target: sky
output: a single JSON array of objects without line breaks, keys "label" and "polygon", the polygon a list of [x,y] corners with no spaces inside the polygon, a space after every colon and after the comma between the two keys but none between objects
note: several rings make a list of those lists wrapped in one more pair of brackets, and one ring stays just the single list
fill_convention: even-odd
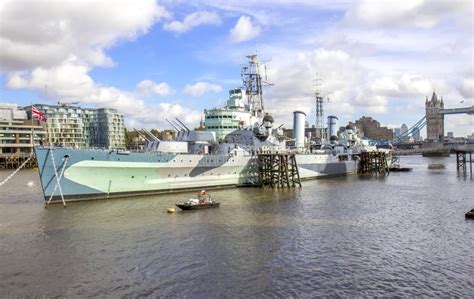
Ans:
[{"label": "sky", "polygon": [[[470,0],[365,0],[357,1],[335,0],[216,0],[174,1],[136,0],[68,1],[0,0],[0,102],[27,105],[34,103],[78,102],[85,107],[112,107],[124,114],[127,128],[170,128],[164,119],[178,117],[191,126],[197,126],[204,109],[222,106],[228,98],[228,90],[241,85],[240,68],[246,61],[245,56],[257,52],[262,61],[266,61],[266,76],[274,85],[264,88],[264,105],[278,124],[282,123],[291,128],[292,111],[304,110],[311,125],[315,123],[314,80],[320,78],[320,89],[325,98],[325,115],[338,115],[341,126],[364,116],[370,116],[391,127],[398,127],[405,122],[409,127],[423,117],[425,98],[435,91],[444,101],[447,109],[474,105],[474,2]],[[453,115],[445,117],[445,129],[460,137],[474,132],[474,115]]]}]

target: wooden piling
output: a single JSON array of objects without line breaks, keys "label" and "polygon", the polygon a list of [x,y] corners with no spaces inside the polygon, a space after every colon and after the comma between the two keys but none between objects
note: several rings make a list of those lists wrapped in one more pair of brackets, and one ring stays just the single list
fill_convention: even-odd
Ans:
[{"label": "wooden piling", "polygon": [[258,169],[259,185],[281,188],[287,188],[294,187],[297,185],[301,186],[301,182],[297,165],[295,155],[288,153],[258,153]]},{"label": "wooden piling", "polygon": [[455,149],[456,157],[456,168],[458,172],[463,172],[461,173],[467,174],[468,168],[469,168],[470,175],[472,178],[473,172],[473,163],[472,156],[473,150],[465,149]]},{"label": "wooden piling", "polygon": [[385,175],[389,173],[389,169],[388,165],[387,156],[385,152],[373,151],[375,152],[363,152],[358,156],[360,157],[358,169],[358,174],[368,174]]},{"label": "wooden piling", "polygon": [[[11,155],[0,155],[0,169],[16,169],[27,160],[30,156],[30,154],[21,154],[19,155],[13,154]],[[23,167],[26,168],[32,168],[37,167],[37,164],[36,157],[33,157],[33,158],[29,160],[27,164]]]}]

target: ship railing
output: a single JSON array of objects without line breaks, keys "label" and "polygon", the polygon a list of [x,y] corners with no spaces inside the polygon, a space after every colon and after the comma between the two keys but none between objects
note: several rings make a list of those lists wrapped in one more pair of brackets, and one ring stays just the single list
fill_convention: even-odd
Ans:
[{"label": "ship railing", "polygon": [[103,147],[77,147],[59,146],[34,146],[38,148],[51,149],[59,149],[78,150],[97,151],[105,151],[118,150],[116,149],[111,149]]},{"label": "ship railing", "polygon": [[297,152],[296,150],[292,150],[288,149],[287,150],[283,149],[265,149],[261,150],[258,150],[254,152],[254,155],[263,154],[277,154],[275,155],[282,154],[288,154],[293,155],[291,154],[296,154]]}]

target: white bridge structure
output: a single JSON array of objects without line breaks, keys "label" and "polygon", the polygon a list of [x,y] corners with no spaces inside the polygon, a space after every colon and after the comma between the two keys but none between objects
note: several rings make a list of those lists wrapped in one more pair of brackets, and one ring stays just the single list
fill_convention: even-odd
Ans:
[{"label": "white bridge structure", "polygon": [[439,110],[439,114],[445,115],[448,114],[474,114],[474,106],[470,106],[472,107],[457,108],[449,109],[443,109]]}]

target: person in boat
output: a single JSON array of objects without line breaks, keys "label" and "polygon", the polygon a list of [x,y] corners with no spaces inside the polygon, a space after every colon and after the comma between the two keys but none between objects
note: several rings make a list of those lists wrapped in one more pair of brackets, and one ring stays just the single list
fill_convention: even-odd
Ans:
[{"label": "person in boat", "polygon": [[199,204],[205,204],[209,203],[210,199],[210,197],[208,193],[204,190],[203,190],[198,194]]}]

